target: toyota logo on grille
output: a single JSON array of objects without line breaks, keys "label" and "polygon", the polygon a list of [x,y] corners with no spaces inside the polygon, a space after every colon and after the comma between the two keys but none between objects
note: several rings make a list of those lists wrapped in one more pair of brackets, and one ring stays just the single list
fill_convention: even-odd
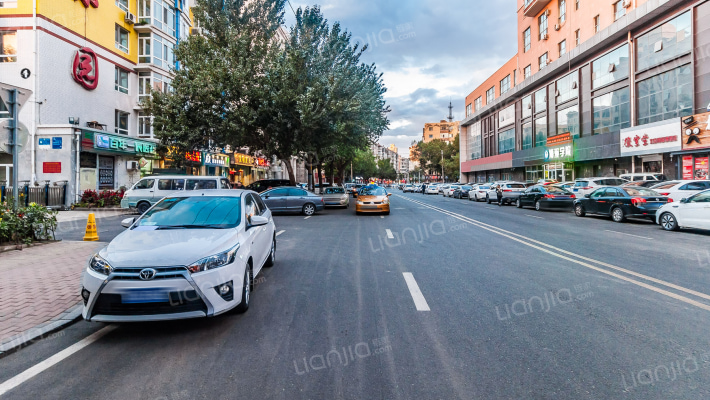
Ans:
[{"label": "toyota logo on grille", "polygon": [[155,276],[157,272],[155,269],[149,268],[147,268],[140,271],[139,274],[140,279],[143,280],[147,281],[148,280],[152,280]]}]

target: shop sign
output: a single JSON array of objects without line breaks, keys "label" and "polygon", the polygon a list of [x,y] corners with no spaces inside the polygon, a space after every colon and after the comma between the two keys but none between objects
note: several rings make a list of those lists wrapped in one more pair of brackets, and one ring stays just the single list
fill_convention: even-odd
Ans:
[{"label": "shop sign", "polygon": [[234,164],[248,166],[253,166],[254,164],[254,158],[248,155],[240,153],[234,153],[233,156]]},{"label": "shop sign", "polygon": [[708,179],[708,161],[709,161],[708,157],[695,157],[695,164],[694,179],[703,180]]},{"label": "shop sign", "polygon": [[205,152],[203,158],[204,162],[202,163],[207,166],[216,166],[223,167],[229,165],[229,156],[225,155],[209,153]]},{"label": "shop sign", "polygon": [[86,47],[83,47],[75,52],[72,70],[72,75],[75,81],[88,90],[94,90],[98,86],[99,78],[99,74],[97,57],[94,51]]},{"label": "shop sign", "polygon": [[570,142],[572,141],[572,137],[570,132],[567,132],[556,136],[547,138],[547,146],[548,146],[565,143]]},{"label": "shop sign", "polygon": [[42,149],[47,149],[51,148],[51,139],[49,138],[39,138],[38,141],[38,147]]},{"label": "shop sign", "polygon": [[186,160],[195,163],[200,163],[200,165],[202,161],[201,152],[197,151],[193,151],[195,152],[187,152],[185,156]]},{"label": "shop sign", "polygon": [[544,161],[556,161],[567,160],[573,158],[573,145],[571,144],[546,149],[544,155]]},{"label": "shop sign", "polygon": [[51,139],[52,145],[52,149],[62,149],[62,137],[52,137]]},{"label": "shop sign", "polygon": [[692,180],[693,178],[693,156],[683,156],[682,160],[683,164],[682,168],[683,172],[683,180]]},{"label": "shop sign", "polygon": [[[156,146],[154,143],[137,140],[109,134],[102,134],[89,131],[83,131],[82,147],[118,153],[134,155],[155,155],[156,151]],[[53,141],[53,149],[55,143]]]},{"label": "shop sign", "polygon": [[263,157],[259,157],[257,160],[257,166],[262,167],[269,167],[270,165],[270,164],[269,160]]},{"label": "shop sign", "polygon": [[683,118],[681,123],[682,145],[682,150],[688,150],[710,148],[710,113],[703,113]]},{"label": "shop sign", "polygon": [[620,152],[621,156],[626,156],[669,152],[674,151],[679,151],[681,148],[681,142],[680,135],[678,131],[679,121],[679,117],[668,121],[620,130]]}]

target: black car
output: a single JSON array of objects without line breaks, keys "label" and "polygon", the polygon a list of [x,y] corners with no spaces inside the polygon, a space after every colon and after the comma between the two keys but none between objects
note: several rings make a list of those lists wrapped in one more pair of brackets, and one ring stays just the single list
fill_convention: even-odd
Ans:
[{"label": "black car", "polygon": [[645,217],[655,221],[655,216],[657,209],[670,201],[668,197],[664,196],[653,190],[640,187],[615,187],[602,187],[583,197],[574,201],[574,211],[577,216],[582,217],[588,213],[593,214],[606,215],[610,215],[615,222],[622,222],[628,217]]},{"label": "black car", "polygon": [[266,179],[264,180],[260,180],[252,183],[245,188],[251,190],[259,193],[263,192],[271,188],[286,186],[290,186],[290,181],[281,179]]},{"label": "black car", "polygon": [[535,185],[527,188],[516,200],[516,205],[518,208],[527,207],[533,207],[539,211],[545,209],[563,209],[572,210],[576,196],[571,192],[562,188],[549,185]]},{"label": "black car", "polygon": [[452,195],[453,198],[463,199],[464,198],[468,198],[469,192],[472,188],[472,186],[468,185],[462,185],[456,187]]}]

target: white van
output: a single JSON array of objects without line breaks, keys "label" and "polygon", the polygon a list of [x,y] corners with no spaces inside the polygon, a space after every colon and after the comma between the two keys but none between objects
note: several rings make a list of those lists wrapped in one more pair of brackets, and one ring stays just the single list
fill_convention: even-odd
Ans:
[{"label": "white van", "polygon": [[230,183],[226,178],[214,176],[196,176],[174,175],[166,175],[164,176],[152,176],[143,178],[126,191],[121,201],[121,207],[125,209],[134,209],[142,214],[161,199],[174,191],[189,190],[224,189],[231,189]]},{"label": "white van", "polygon": [[629,173],[625,174],[622,174],[618,177],[631,181],[656,181],[660,182],[669,180],[663,174],[659,173]]}]

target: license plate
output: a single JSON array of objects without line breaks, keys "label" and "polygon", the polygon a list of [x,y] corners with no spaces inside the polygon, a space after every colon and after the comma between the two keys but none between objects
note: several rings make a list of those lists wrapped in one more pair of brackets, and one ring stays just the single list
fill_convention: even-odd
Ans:
[{"label": "license plate", "polygon": [[146,303],[150,303],[169,302],[169,293],[162,289],[132,289],[132,290],[121,293],[121,300],[123,304]]}]

